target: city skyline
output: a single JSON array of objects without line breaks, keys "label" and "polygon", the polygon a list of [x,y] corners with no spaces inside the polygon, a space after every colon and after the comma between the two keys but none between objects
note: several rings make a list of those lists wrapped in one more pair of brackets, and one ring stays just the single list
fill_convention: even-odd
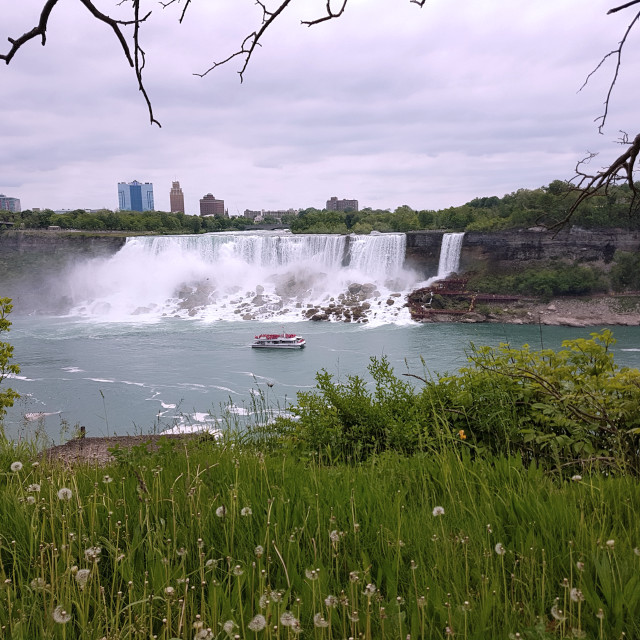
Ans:
[{"label": "city skyline", "polygon": [[[177,24],[176,4],[156,12],[142,32],[147,90],[162,128],[150,126],[146,106],[112,31],[96,22],[79,2],[57,4],[44,49],[32,40],[0,72],[9,97],[0,107],[0,135],[6,151],[0,159],[0,192],[22,199],[22,208],[115,208],[112,185],[124,177],[138,175],[158,186],[156,207],[170,210],[168,185],[180,175],[186,212],[197,213],[200,197],[211,189],[223,198],[231,216],[246,210],[320,207],[332,193],[359,200],[362,206],[384,209],[406,204],[415,209],[437,209],[572,177],[575,164],[590,151],[602,153],[593,164],[600,168],[619,155],[619,130],[635,133],[638,60],[633,54],[639,33],[632,31],[602,136],[593,120],[601,115],[615,63],[611,58],[580,92],[584,79],[619,42],[628,23],[628,11],[606,16],[611,4],[602,0],[539,3],[459,0],[454,11],[449,3],[433,1],[421,8],[407,0],[350,0],[342,17],[307,29],[299,22],[324,13],[325,2],[295,3],[267,34],[240,84],[237,59],[202,78],[193,75],[231,54],[260,21],[261,7],[239,2],[191,3],[182,25]],[[33,6],[0,0],[2,42],[34,27]]]}]

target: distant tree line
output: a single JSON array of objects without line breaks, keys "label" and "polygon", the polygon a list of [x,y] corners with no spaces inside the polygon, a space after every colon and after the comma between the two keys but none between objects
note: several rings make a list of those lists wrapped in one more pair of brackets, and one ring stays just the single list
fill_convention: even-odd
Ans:
[{"label": "distant tree line", "polygon": [[[580,194],[570,183],[557,180],[546,186],[535,189],[519,189],[500,198],[496,196],[476,198],[460,206],[436,210],[415,210],[407,205],[401,205],[393,211],[365,208],[359,211],[331,211],[308,208],[298,214],[284,215],[281,221],[269,218],[262,221],[267,224],[285,224],[294,233],[339,233],[402,232],[434,229],[456,231],[497,231],[538,226],[552,227],[565,218]],[[105,210],[94,213],[78,210],[56,215],[52,210],[33,211],[27,210],[20,213],[0,212],[0,220],[13,222],[17,228],[40,229],[53,225],[68,229],[166,234],[202,233],[238,229],[250,229],[255,226],[252,220],[242,217],[225,218],[192,216],[181,213],[113,211]],[[631,215],[629,206],[633,196],[629,185],[612,186],[606,194],[595,196],[583,202],[571,219],[572,224],[587,228],[611,228],[640,229],[640,217]]]}]

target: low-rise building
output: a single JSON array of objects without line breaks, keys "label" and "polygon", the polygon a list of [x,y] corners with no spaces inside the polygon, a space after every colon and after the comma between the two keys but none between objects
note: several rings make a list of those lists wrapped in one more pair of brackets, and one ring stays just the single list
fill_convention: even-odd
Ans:
[{"label": "low-rise building", "polygon": [[200,216],[204,217],[207,216],[228,217],[228,213],[225,211],[224,200],[216,199],[211,193],[207,193],[204,197],[200,199]]}]

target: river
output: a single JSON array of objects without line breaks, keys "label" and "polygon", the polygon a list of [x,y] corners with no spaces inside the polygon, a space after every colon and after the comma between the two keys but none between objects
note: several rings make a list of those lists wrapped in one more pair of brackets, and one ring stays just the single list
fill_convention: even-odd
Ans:
[{"label": "river", "polygon": [[[38,430],[57,442],[84,425],[88,436],[121,435],[196,428],[218,429],[224,407],[240,420],[251,419],[252,399],[261,393],[267,405],[276,411],[294,400],[298,391],[312,389],[317,371],[325,368],[339,382],[354,374],[366,376],[370,357],[388,357],[397,374],[408,372],[422,376],[455,371],[464,363],[469,343],[497,345],[501,342],[558,348],[564,339],[587,336],[601,327],[584,329],[492,324],[419,324],[411,322],[403,305],[405,293],[441,274],[415,274],[403,268],[403,234],[352,238],[347,248],[342,240],[324,239],[229,237],[134,240],[108,259],[101,257],[65,269],[55,280],[67,307],[63,313],[11,314],[12,330],[1,337],[14,345],[14,360],[21,365],[21,374],[5,382],[22,395],[3,421],[6,434],[12,438],[31,438]],[[362,322],[306,321],[306,310],[344,302],[355,283],[371,283]],[[283,327],[306,337],[307,348],[297,351],[256,350],[249,347],[255,333],[280,332]],[[640,367],[640,327],[615,327],[615,361],[621,365]],[[439,271],[455,271],[455,255],[444,245]]]}]

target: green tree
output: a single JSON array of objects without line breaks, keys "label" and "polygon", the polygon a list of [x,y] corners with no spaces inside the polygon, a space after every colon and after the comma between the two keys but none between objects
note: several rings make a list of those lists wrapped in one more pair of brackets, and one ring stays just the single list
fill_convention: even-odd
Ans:
[{"label": "green tree", "polygon": [[[7,343],[0,341],[0,383],[11,374],[18,374],[20,370],[19,366],[11,363],[13,352],[13,347]],[[5,331],[9,331],[11,324],[7,318],[12,308],[11,302],[9,298],[0,298],[0,334]],[[13,390],[9,388],[4,391],[0,391],[0,420],[5,414],[7,408],[13,406],[14,400],[20,396]]]}]

